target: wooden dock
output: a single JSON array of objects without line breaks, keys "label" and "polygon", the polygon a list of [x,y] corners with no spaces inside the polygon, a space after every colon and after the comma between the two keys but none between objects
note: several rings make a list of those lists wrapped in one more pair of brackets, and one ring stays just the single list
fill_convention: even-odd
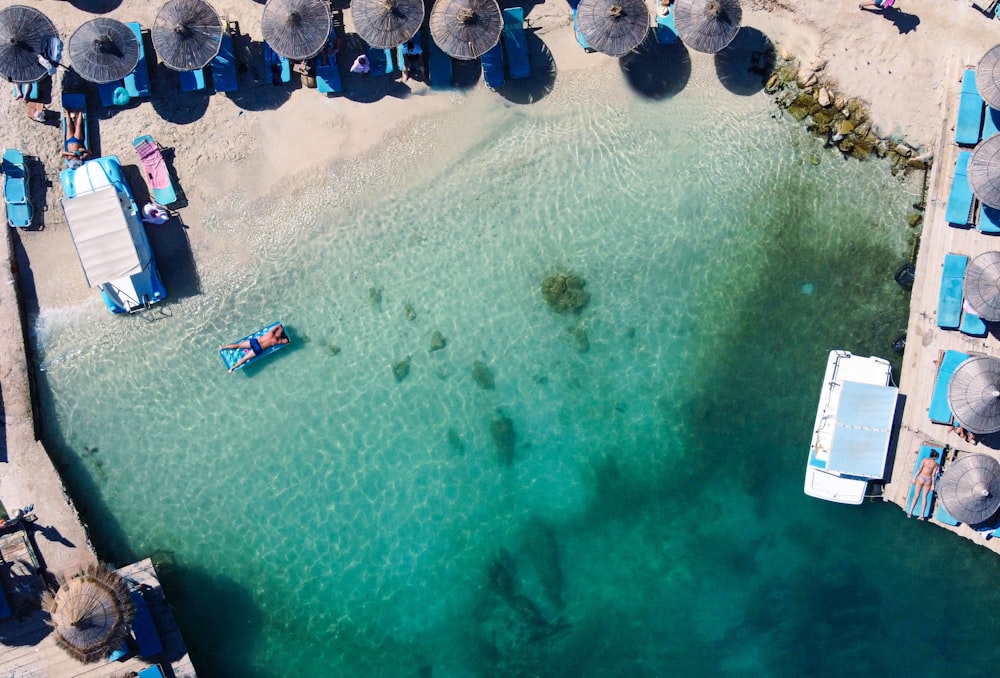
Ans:
[{"label": "wooden dock", "polygon": [[[937,310],[944,256],[949,253],[966,255],[971,259],[983,252],[1000,249],[1000,238],[983,234],[972,228],[955,228],[946,223],[945,214],[957,157],[961,149],[954,143],[959,93],[963,71],[975,64],[954,63],[946,75],[946,102],[928,185],[927,204],[911,297],[907,338],[899,384],[905,403],[890,479],[885,488],[884,498],[901,506],[904,511],[918,452],[922,445],[951,446],[950,460],[969,453],[988,454],[1000,460],[1000,453],[981,444],[974,445],[964,441],[947,425],[930,422],[928,411],[937,376],[936,360],[940,351],[950,349],[1000,357],[1000,341],[993,333],[983,338],[972,337],[955,330],[942,330],[937,325]],[[985,540],[984,535],[965,525],[954,527],[942,524],[931,518],[931,522],[1000,553],[1000,539]]]}]

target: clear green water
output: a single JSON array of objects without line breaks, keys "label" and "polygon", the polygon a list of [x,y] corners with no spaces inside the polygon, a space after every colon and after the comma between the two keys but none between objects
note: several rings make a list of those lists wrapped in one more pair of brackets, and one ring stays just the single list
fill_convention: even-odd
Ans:
[{"label": "clear green water", "polygon": [[[206,228],[250,253],[252,265],[216,263],[199,269],[201,294],[174,300],[171,317],[153,323],[107,316],[99,302],[38,319],[47,435],[105,559],[121,562],[154,555],[201,676],[412,676],[897,675],[984,674],[1000,657],[995,640],[1000,592],[996,556],[877,503],[854,508],[822,503],[802,494],[806,450],[828,349],[886,356],[906,325],[907,299],[891,278],[907,251],[905,219],[919,187],[893,178],[883,164],[846,162],[779,117],[764,96],[734,97],[697,69],[684,93],[666,102],[637,101],[612,69],[583,79],[563,76],[555,93],[530,107],[507,107],[493,94],[478,92],[443,116],[416,123],[371,157],[336,167],[306,194],[224,197]],[[242,374],[226,375],[214,348],[279,317],[289,326],[295,345]],[[560,267],[582,274],[593,299],[579,316],[557,316],[542,301],[539,282]],[[506,466],[492,429],[505,416],[514,428],[513,460]],[[471,377],[476,360],[488,365],[496,385],[487,391]],[[411,355],[410,374],[398,383],[390,366]],[[435,329],[447,338],[444,350],[428,351]]]}]

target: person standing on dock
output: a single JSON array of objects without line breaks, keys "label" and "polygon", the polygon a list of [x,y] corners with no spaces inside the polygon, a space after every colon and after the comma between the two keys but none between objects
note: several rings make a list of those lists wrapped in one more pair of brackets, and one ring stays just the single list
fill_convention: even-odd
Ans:
[{"label": "person standing on dock", "polygon": [[920,516],[924,516],[927,504],[931,495],[935,489],[935,480],[940,467],[937,461],[939,453],[935,450],[930,452],[929,457],[923,460],[911,480],[915,490],[906,517],[912,517],[914,507],[919,497],[923,492],[923,501],[921,505]]}]

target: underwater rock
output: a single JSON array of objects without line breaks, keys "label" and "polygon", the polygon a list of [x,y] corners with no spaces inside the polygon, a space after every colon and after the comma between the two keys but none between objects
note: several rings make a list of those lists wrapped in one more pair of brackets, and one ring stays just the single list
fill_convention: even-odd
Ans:
[{"label": "underwater rock", "polygon": [[560,271],[544,279],[541,285],[541,290],[546,301],[551,308],[558,313],[579,313],[590,302],[590,294],[585,291],[586,281],[581,277],[571,272]]},{"label": "underwater rock", "polygon": [[324,348],[329,356],[335,356],[339,354],[342,349],[338,345],[332,344],[324,344]]},{"label": "underwater rock", "polygon": [[915,157],[907,158],[906,166],[912,169],[921,170],[926,170],[928,167],[926,162],[920,158]]},{"label": "underwater rock", "polygon": [[491,425],[491,435],[496,446],[497,457],[503,465],[509,466],[513,463],[516,435],[512,420],[508,417],[498,410],[498,417],[494,419]]},{"label": "underwater rock", "polygon": [[818,126],[829,127],[832,123],[834,118],[832,113],[824,110],[820,110],[812,116],[813,120]]},{"label": "underwater rock", "polygon": [[564,581],[564,575],[561,567],[558,543],[554,530],[545,522],[538,518],[532,518],[526,526],[523,541],[523,547],[539,577],[545,595],[551,603],[557,610],[561,610],[566,606],[562,596]]},{"label": "underwater rock", "polygon": [[417,314],[412,305],[407,302],[404,307],[406,318],[409,322],[417,318]]},{"label": "underwater rock", "polygon": [[407,356],[394,362],[392,366],[392,371],[397,382],[400,382],[408,376],[410,370],[411,356],[407,355]]},{"label": "underwater rock", "polygon": [[433,352],[443,349],[446,345],[446,339],[440,331],[434,331],[431,336],[430,343],[430,351]]},{"label": "underwater rock", "polygon": [[808,160],[809,164],[814,165],[819,165],[820,163],[820,159],[818,155],[814,154],[810,154],[810,155],[807,160]]},{"label": "underwater rock", "polygon": [[466,448],[466,444],[456,429],[452,427],[448,429],[447,436],[449,446],[456,452],[461,455],[464,455]]},{"label": "underwater rock", "polygon": [[852,133],[855,128],[855,123],[848,119],[845,119],[838,122],[836,126],[837,133],[846,136]]},{"label": "underwater rock", "polygon": [[507,550],[501,547],[498,555],[491,563],[488,574],[493,590],[505,600],[511,603],[517,593],[517,588],[515,582],[514,565],[512,556]]},{"label": "underwater rock", "polygon": [[919,213],[911,213],[908,218],[907,222],[910,227],[915,227],[922,223],[923,219],[923,215]]},{"label": "underwater rock", "polygon": [[494,387],[494,379],[492,373],[486,364],[479,360],[473,362],[472,372],[472,376],[478,385],[485,390],[492,390]]},{"label": "underwater rock", "polygon": [[382,301],[382,296],[383,288],[380,286],[374,286],[369,288],[369,297],[370,303],[374,306],[380,306]]},{"label": "underwater rock", "polygon": [[568,329],[575,341],[576,349],[579,353],[589,352],[590,344],[586,328],[580,325]]}]

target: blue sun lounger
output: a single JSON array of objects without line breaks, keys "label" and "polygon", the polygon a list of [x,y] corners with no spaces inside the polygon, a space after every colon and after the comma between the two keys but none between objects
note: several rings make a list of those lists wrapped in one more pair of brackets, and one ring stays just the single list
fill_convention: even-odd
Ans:
[{"label": "blue sun lounger", "polygon": [[987,327],[985,321],[967,305],[963,303],[961,323],[959,328],[960,332],[969,336],[980,337],[985,337],[987,334]]},{"label": "blue sun lounger", "polygon": [[499,42],[481,56],[481,62],[485,83],[491,90],[495,90],[505,85],[503,52],[502,43]]},{"label": "blue sun lounger", "polygon": [[524,10],[520,7],[512,7],[503,10],[503,40],[506,51],[508,72],[511,79],[520,79],[529,77],[531,73],[531,68],[526,36],[524,28]]},{"label": "blue sun lounger", "polygon": [[146,658],[155,656],[163,651],[162,641],[156,629],[155,624],[141,591],[136,588],[130,591],[135,613],[131,625],[132,633],[136,641],[137,652],[140,657]]},{"label": "blue sun lounger", "polygon": [[985,108],[985,113],[983,119],[983,126],[981,135],[981,139],[984,140],[995,134],[1000,133],[1000,112],[987,105]]},{"label": "blue sun lounger", "polygon": [[148,185],[156,203],[163,206],[167,206],[177,201],[176,191],[161,152],[159,146],[150,135],[144,135],[133,139],[133,146],[140,161]]},{"label": "blue sun lounger", "polygon": [[952,516],[945,508],[942,502],[938,501],[935,502],[934,519],[943,524],[951,526],[957,526],[961,523]]},{"label": "blue sun lounger", "polygon": [[395,67],[393,59],[393,49],[380,49],[369,46],[367,50],[367,54],[370,66],[370,74],[374,76],[382,76],[391,74],[395,71]]},{"label": "blue sun lounger", "polygon": [[656,18],[656,25],[654,29],[654,36],[657,42],[661,44],[675,44],[679,39],[676,31],[675,18],[675,13],[672,9],[667,16],[662,16],[657,11]]},{"label": "blue sun lounger", "polygon": [[151,93],[151,88],[145,52],[141,25],[137,22],[128,22],[127,24],[135,35],[137,39],[139,47],[139,58],[137,64],[131,73],[124,78],[124,86],[130,97],[133,98],[148,97]]},{"label": "blue sun lounger", "polygon": [[276,85],[291,82],[291,65],[289,59],[277,53],[265,42],[263,46],[265,69],[271,79],[271,82]]},{"label": "blue sun lounger", "polygon": [[977,227],[979,231],[985,234],[1000,234],[1000,210],[982,204],[981,207]]},{"label": "blue sun lounger", "polygon": [[983,124],[984,102],[976,86],[975,70],[969,69],[963,74],[955,136],[955,141],[960,145],[973,146],[979,143]]},{"label": "blue sun lounger", "polygon": [[970,357],[966,354],[955,350],[947,350],[941,358],[937,377],[928,412],[930,420],[935,423],[950,425],[953,423],[953,417],[947,397],[948,387],[951,377],[959,365]]},{"label": "blue sun lounger", "polygon": [[[931,514],[931,510],[934,503],[934,496],[929,489],[923,491],[928,494],[926,502],[924,505],[924,509],[921,513],[921,504],[923,501],[923,496],[919,499],[913,509],[915,515],[921,518],[928,518]],[[914,467],[914,475],[924,460],[929,458],[932,451],[936,451],[938,455],[939,464],[942,457],[942,450],[941,448],[924,445],[921,448]],[[908,511],[916,491],[916,485],[911,483],[904,509]]]},{"label": "blue sun lounger", "polygon": [[[238,362],[250,349],[241,348],[239,349],[220,349],[219,354],[227,370],[231,370]],[[240,369],[255,362],[263,357],[268,355],[289,345],[289,343],[276,344],[265,349],[259,354],[253,357],[235,369]],[[262,336],[269,332],[282,323],[277,321],[243,338],[231,343],[238,344],[252,339],[257,340]]]},{"label": "blue sun lounger", "polygon": [[433,38],[429,38],[429,84],[434,89],[448,89],[452,87],[452,57],[446,53],[434,42]]},{"label": "blue sun lounger", "polygon": [[964,226],[968,225],[974,199],[973,193],[967,178],[967,167],[972,153],[968,151],[961,151],[958,157],[946,210],[946,219],[951,225]]},{"label": "blue sun lounger", "polygon": [[220,42],[220,50],[210,63],[210,67],[214,91],[219,92],[238,91],[239,85],[234,44],[233,28],[238,32],[238,24],[230,21],[227,30],[223,31]]},{"label": "blue sun lounger", "polygon": [[321,93],[338,93],[343,91],[336,54],[323,55],[322,53],[315,58],[315,73],[317,84],[317,90]]},{"label": "blue sun lounger", "polygon": [[29,179],[26,164],[23,154],[17,149],[12,148],[4,150],[2,158],[2,167],[4,178],[4,198],[8,224],[13,227],[20,228],[26,228],[31,225],[33,213],[28,186]]},{"label": "blue sun lounger", "polygon": [[188,71],[181,71],[178,73],[180,84],[180,88],[182,92],[187,92],[200,91],[206,89],[206,84],[204,68]]},{"label": "blue sun lounger", "polygon": [[963,290],[963,285],[968,256],[949,253],[945,255],[939,296],[939,302],[937,316],[937,325],[943,329],[959,329],[962,310]]},{"label": "blue sun lounger", "polygon": [[[40,93],[39,86],[39,81],[36,81],[29,84],[26,100],[31,101],[38,101]],[[13,84],[13,96],[16,97],[19,95],[21,85],[17,84]]]},{"label": "blue sun lounger", "polygon": [[[66,137],[67,118],[65,113],[68,111],[83,111],[83,129],[84,137],[82,140],[82,144],[85,149],[90,150],[89,142],[88,123],[88,119],[85,96],[81,93],[63,93],[61,98],[63,111],[61,119],[63,146],[63,151],[67,150]],[[69,159],[66,159],[66,166],[69,167]]]},{"label": "blue sun lounger", "polygon": [[574,5],[572,9],[574,30],[577,41],[584,50],[589,53],[595,52],[596,50],[590,47],[580,29],[577,20],[577,7]]}]

